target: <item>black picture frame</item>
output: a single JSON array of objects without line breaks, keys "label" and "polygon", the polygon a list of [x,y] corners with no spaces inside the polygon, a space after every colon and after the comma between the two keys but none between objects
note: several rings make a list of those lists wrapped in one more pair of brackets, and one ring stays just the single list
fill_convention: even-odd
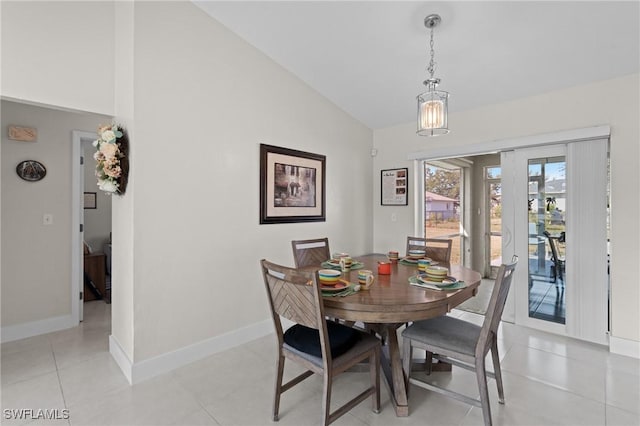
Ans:
[{"label": "black picture frame", "polygon": [[84,209],[97,209],[97,193],[95,192],[84,192]]},{"label": "black picture frame", "polygon": [[260,213],[259,224],[297,223],[302,222],[319,222],[326,221],[326,189],[326,156],[312,153],[265,144],[260,144]]},{"label": "black picture frame", "polygon": [[389,169],[381,170],[381,205],[386,206],[404,206],[408,205],[409,181],[409,177],[408,168],[398,168],[394,169]]}]

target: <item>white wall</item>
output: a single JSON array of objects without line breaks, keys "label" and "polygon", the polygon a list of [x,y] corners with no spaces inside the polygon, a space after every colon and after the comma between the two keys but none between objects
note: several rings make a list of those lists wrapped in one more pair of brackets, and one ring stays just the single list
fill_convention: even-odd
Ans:
[{"label": "white wall", "polygon": [[[133,218],[135,312],[134,363],[269,319],[267,300],[258,266],[261,258],[293,266],[290,240],[327,236],[332,249],[358,254],[371,251],[371,155],[372,132],[191,4],[187,3],[135,3],[135,38],[134,67],[135,131],[133,164],[135,214]],[[326,155],[327,222],[297,224],[259,225],[259,143],[266,143]]]},{"label": "white wall", "polygon": [[0,5],[2,9],[1,42],[2,68],[1,79],[2,95],[4,99],[8,98],[111,115],[113,114],[114,80],[115,61],[113,40],[114,34],[114,1],[67,2],[55,1],[1,1]]},{"label": "white wall", "polygon": [[[640,337],[640,290],[637,284],[640,234],[640,208],[638,196],[640,185],[640,162],[638,117],[640,113],[640,99],[639,74],[548,93],[515,101],[452,114],[449,119],[451,134],[435,138],[416,137],[414,123],[374,131],[374,146],[378,151],[373,172],[374,194],[379,193],[379,173],[381,169],[411,165],[406,159],[409,153],[452,146],[462,146],[497,140],[607,124],[611,126],[611,246],[612,256],[611,260],[612,336],[632,343],[636,347]],[[389,209],[374,203],[374,250],[383,251],[393,244],[399,244],[405,234],[413,231],[413,206],[402,209],[397,222],[390,222]]]},{"label": "white wall", "polygon": [[[7,331],[6,327],[71,315],[71,132],[75,130],[94,131],[100,123],[111,121],[108,117],[91,114],[78,114],[6,101],[2,101],[2,139],[1,150],[2,172],[2,255],[1,263],[2,285],[2,322],[3,332]],[[22,160],[36,159],[45,165],[47,173],[43,180],[36,182],[28,182],[19,178],[15,171],[16,165]],[[34,127],[38,132],[37,142],[22,142],[7,139],[7,128],[10,124]],[[44,226],[43,213],[53,214],[53,224]]]}]

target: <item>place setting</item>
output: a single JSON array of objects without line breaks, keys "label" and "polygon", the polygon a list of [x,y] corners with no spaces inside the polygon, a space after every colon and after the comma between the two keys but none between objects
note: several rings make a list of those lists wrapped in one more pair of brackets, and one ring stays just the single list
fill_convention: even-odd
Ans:
[{"label": "place setting", "polygon": [[323,296],[338,297],[342,297],[357,293],[363,287],[359,284],[355,284],[341,278],[342,274],[341,272],[333,269],[320,269],[318,273],[321,291]]},{"label": "place setting", "polygon": [[426,266],[439,264],[438,263],[427,257],[425,250],[419,250],[415,249],[413,250],[409,250],[404,258],[400,259],[399,263],[410,266],[418,266],[419,270],[423,270]]},{"label": "place setting", "polygon": [[348,253],[333,253],[332,258],[326,261],[322,262],[321,267],[329,269],[335,269],[339,270],[343,272],[347,272],[351,270],[356,270],[364,268],[364,264],[358,261],[352,259]]},{"label": "place setting", "polygon": [[439,266],[427,266],[424,271],[415,275],[410,277],[409,280],[410,285],[418,286],[418,287],[441,291],[446,291],[457,290],[466,287],[465,283],[452,276],[448,275],[449,271],[448,268]]}]

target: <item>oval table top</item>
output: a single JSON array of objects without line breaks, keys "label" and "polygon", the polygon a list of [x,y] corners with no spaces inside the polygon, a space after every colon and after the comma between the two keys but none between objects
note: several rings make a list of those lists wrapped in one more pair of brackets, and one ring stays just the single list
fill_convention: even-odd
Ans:
[{"label": "oval table top", "polygon": [[[449,275],[465,282],[466,287],[458,290],[450,291],[443,291],[422,288],[409,284],[409,278],[418,272],[417,266],[403,264],[399,262],[391,265],[391,275],[378,275],[378,261],[388,261],[386,255],[378,254],[371,254],[353,258],[364,264],[364,268],[372,271],[377,278],[370,289],[345,297],[324,297],[324,305],[325,315],[331,316],[350,321],[360,321],[370,323],[401,323],[431,318],[445,314],[461,303],[474,296],[481,281],[481,275],[477,272],[459,265],[453,265],[449,267]],[[343,278],[353,283],[358,283],[358,269],[343,274]]]}]

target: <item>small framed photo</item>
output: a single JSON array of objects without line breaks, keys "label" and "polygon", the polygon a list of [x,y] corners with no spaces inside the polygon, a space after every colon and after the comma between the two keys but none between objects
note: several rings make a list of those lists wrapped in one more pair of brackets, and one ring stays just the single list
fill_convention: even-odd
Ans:
[{"label": "small framed photo", "polygon": [[260,224],[311,222],[325,221],[325,169],[326,157],[323,155],[294,150],[270,145],[260,144]]},{"label": "small framed photo", "polygon": [[84,209],[96,209],[97,207],[96,192],[84,192]]},{"label": "small framed photo", "polygon": [[408,168],[402,168],[398,169],[393,169],[381,170],[381,205],[408,205]]}]

